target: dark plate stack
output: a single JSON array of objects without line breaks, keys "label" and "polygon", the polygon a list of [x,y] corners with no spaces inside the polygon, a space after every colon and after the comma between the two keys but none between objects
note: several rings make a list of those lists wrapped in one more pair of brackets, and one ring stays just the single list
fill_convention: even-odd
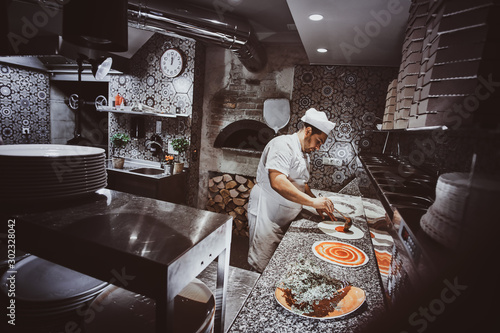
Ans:
[{"label": "dark plate stack", "polygon": [[8,145],[0,146],[0,182],[2,186],[0,193],[1,202],[17,203],[42,202],[71,198],[88,194],[105,187],[107,183],[107,178],[105,164],[105,151],[100,148],[81,146],[44,144],[25,144],[21,145]]},{"label": "dark plate stack", "polygon": [[[134,333],[139,332],[144,333],[155,332],[155,301],[142,295],[114,286],[110,285],[95,299],[87,313],[87,318],[93,318],[83,324],[85,333],[107,333],[111,332]],[[196,278],[190,283],[174,298],[174,333],[206,333],[213,332],[214,326],[215,304],[214,296],[208,287]]]},{"label": "dark plate stack", "polygon": [[[16,263],[15,267],[5,271],[0,279],[0,285],[2,304],[9,304],[11,299],[15,299],[15,327],[8,327],[10,332],[48,332],[60,329],[64,331],[64,327],[70,323],[77,325],[84,319],[85,312],[92,301],[109,284],[104,282],[32,255]],[[10,277],[15,276],[15,285],[11,284]],[[8,294],[15,291],[15,298]]]}]

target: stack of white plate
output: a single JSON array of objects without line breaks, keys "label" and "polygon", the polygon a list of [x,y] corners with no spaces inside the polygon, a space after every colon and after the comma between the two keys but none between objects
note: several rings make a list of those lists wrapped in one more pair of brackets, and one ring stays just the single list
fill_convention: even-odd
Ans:
[{"label": "stack of white plate", "polygon": [[498,180],[481,176],[475,176],[471,179],[470,174],[465,173],[454,172],[443,174],[439,177],[436,187],[436,197],[435,201],[421,218],[420,223],[423,230],[435,240],[451,249],[458,250],[461,237],[466,237],[470,227],[477,228],[481,223],[481,221],[495,215],[500,196],[500,184]]},{"label": "stack of white plate", "polygon": [[105,163],[105,154],[104,149],[84,146],[41,144],[24,144],[22,145],[6,145],[0,146],[0,182],[2,186],[0,193],[0,200],[7,202],[44,201],[55,199],[68,198],[90,193],[105,187],[107,183]]},{"label": "stack of white plate", "polygon": [[34,256],[31,255],[15,264],[15,272],[7,271],[0,278],[1,299],[14,299],[12,293],[15,289],[15,313],[17,332],[58,332],[62,330],[53,330],[49,328],[62,327],[69,321],[78,322],[83,316],[90,303],[108,284],[102,281]]}]

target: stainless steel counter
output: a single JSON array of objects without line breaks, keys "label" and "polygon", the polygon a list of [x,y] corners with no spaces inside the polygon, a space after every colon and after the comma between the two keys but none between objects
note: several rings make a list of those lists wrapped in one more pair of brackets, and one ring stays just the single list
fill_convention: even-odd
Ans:
[{"label": "stainless steel counter", "polygon": [[43,206],[23,207],[21,212],[2,212],[1,216],[16,221],[16,244],[19,248],[46,259],[157,300],[156,320],[157,332],[171,331],[173,323],[173,301],[175,296],[193,279],[217,258],[217,281],[215,326],[216,332],[223,332],[231,234],[232,218],[228,216],[110,190],[99,190],[94,194],[75,200],[61,202]]}]

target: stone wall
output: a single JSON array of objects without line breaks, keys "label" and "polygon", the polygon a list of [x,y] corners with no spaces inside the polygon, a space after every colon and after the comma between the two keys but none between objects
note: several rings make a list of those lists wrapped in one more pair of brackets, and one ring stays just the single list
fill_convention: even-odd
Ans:
[{"label": "stone wall", "polygon": [[[203,107],[203,118],[200,163],[203,169],[200,173],[198,208],[205,209],[208,195],[209,169],[216,172],[255,176],[260,155],[229,151],[213,147],[215,140],[220,131],[228,125],[238,120],[249,119],[263,122],[262,112],[264,101],[269,98],[292,98],[294,65],[298,63],[307,63],[307,58],[302,46],[290,45],[272,46],[266,49],[268,60],[266,67],[260,73],[251,73],[244,68],[237,57],[228,50],[217,47],[209,47],[206,51],[206,64],[205,89]],[[286,133],[287,128],[283,128],[282,133]]]}]

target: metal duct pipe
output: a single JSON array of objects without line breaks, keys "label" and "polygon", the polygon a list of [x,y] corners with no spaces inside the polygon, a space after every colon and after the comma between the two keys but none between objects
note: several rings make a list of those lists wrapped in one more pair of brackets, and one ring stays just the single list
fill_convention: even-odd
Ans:
[{"label": "metal duct pipe", "polygon": [[[251,72],[257,72],[264,68],[267,61],[265,51],[253,33],[249,24],[242,19],[224,13],[220,13],[199,7],[191,6],[174,1],[162,0],[130,0],[128,4],[128,25],[133,27],[178,37],[187,37],[223,47],[232,50],[238,57],[243,65]],[[62,5],[57,1],[35,0],[12,0],[21,3],[32,4],[35,11],[41,11],[55,15],[63,10]]]},{"label": "metal duct pipe", "polygon": [[130,26],[169,35],[189,37],[204,42],[221,46],[231,50],[236,54],[242,63],[249,71],[256,72],[260,71],[266,65],[266,57],[264,49],[257,40],[248,23],[225,14],[221,14],[197,7],[157,0],[147,1],[129,1],[128,12]]}]

